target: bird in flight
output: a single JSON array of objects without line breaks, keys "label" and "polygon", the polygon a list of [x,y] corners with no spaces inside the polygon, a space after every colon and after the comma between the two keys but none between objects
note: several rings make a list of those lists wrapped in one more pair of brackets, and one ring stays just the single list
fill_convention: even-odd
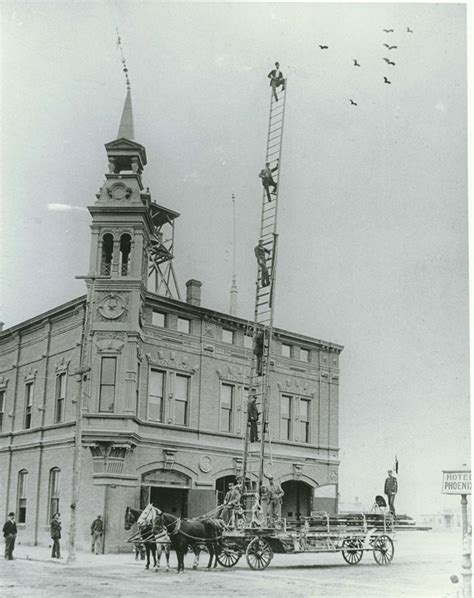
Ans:
[{"label": "bird in flight", "polygon": [[393,45],[395,46],[391,46],[385,43],[383,45],[387,48],[389,49],[387,50],[397,49],[397,46]]},{"label": "bird in flight", "polygon": [[383,59],[387,64],[392,65],[394,66],[396,63],[392,61],[391,61],[387,58],[383,58]]},{"label": "bird in flight", "polygon": [[319,45],[319,46],[321,50],[328,49],[328,46],[326,45]]},{"label": "bird in flight", "polygon": [[355,106],[359,105],[351,99],[350,100],[351,105]]},{"label": "bird in flight", "polygon": [[355,66],[360,67],[360,65],[357,60],[358,59],[353,59],[354,65]]},{"label": "bird in flight", "polygon": [[412,31],[408,26],[407,28],[407,32],[409,33],[413,33],[413,29]]},{"label": "bird in flight", "polygon": [[389,33],[394,32],[394,30],[392,29],[383,29],[384,32]]},{"label": "bird in flight", "polygon": [[384,82],[387,84],[391,84],[391,81],[388,80],[387,77],[384,76]]}]

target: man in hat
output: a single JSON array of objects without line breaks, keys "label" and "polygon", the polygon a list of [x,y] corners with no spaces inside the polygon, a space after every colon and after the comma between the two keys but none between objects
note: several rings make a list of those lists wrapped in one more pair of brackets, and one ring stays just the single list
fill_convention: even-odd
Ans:
[{"label": "man in hat", "polygon": [[272,253],[263,245],[263,241],[261,238],[254,250],[258,265],[261,271],[261,286],[264,287],[268,286],[270,283],[270,278],[268,270],[266,264],[266,254]]},{"label": "man in hat", "polygon": [[[270,168],[270,162],[265,162],[265,167],[260,171],[259,176],[262,180],[262,184],[264,188],[269,202],[272,201],[271,194],[276,195],[277,185],[273,178],[272,173],[278,170],[279,164],[278,159],[275,168]],[[272,187],[272,192],[270,192],[270,187]]]},{"label": "man in hat", "polygon": [[5,560],[14,560],[13,553],[17,532],[17,528],[15,520],[15,513],[11,511],[8,515],[8,519],[5,523],[3,527],[3,533],[5,540]]},{"label": "man in hat", "polygon": [[228,491],[225,496],[223,506],[221,513],[221,517],[226,524],[230,522],[232,514],[234,510],[240,507],[240,500],[241,496],[239,486],[229,482]]},{"label": "man in hat", "polygon": [[275,525],[275,522],[281,519],[281,513],[282,501],[284,494],[283,490],[278,482],[274,482],[273,478],[270,478],[269,499],[270,515],[270,519],[271,525]]},{"label": "man in hat", "polygon": [[258,409],[256,403],[256,395],[252,394],[248,400],[247,409],[248,422],[250,426],[250,442],[258,442],[258,424],[259,414]]},{"label": "man in hat", "polygon": [[91,527],[91,552],[97,555],[100,553],[102,537],[103,533],[104,526],[103,521],[101,515],[97,515],[96,519],[92,522]]},{"label": "man in hat", "polygon": [[395,516],[395,511],[394,504],[395,496],[398,490],[398,486],[397,479],[392,475],[393,471],[388,469],[388,476],[385,481],[384,492],[387,497],[390,512]]},{"label": "man in hat", "polygon": [[282,88],[282,93],[285,89],[285,80],[281,71],[280,68],[279,62],[275,62],[275,69],[272,69],[268,75],[268,77],[270,80],[270,85],[272,88],[273,97],[275,98],[275,101],[278,101],[278,97],[276,93],[276,89],[281,86]]},{"label": "man in hat", "polygon": [[51,521],[50,528],[51,538],[53,541],[52,551],[51,558],[56,558],[60,559],[60,548],[61,528],[60,513],[55,513]]}]

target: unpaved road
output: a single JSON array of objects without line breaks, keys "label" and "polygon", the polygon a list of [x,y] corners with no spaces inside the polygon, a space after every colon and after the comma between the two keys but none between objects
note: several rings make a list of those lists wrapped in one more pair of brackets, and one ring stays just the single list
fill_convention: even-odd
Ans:
[{"label": "unpaved road", "polygon": [[[4,598],[71,598],[80,597],[107,598],[156,597],[160,596],[187,597],[201,596],[222,598],[236,596],[285,598],[290,597],[306,597],[391,598],[406,596],[432,598],[454,596],[457,588],[450,583],[449,576],[456,573],[461,580],[461,533],[405,532],[398,535],[394,560],[389,566],[381,567],[376,565],[371,554],[367,552],[359,565],[353,566],[345,564],[340,554],[326,554],[276,555],[268,568],[262,572],[249,570],[244,556],[233,569],[206,570],[201,567],[198,571],[189,570],[178,576],[175,571],[144,571],[142,561],[135,561],[131,555],[105,555],[94,558],[90,555],[81,555],[76,564],[46,560],[47,554],[44,550],[42,560],[27,560],[28,547],[18,547],[16,560],[11,562],[0,561],[0,595]],[[186,565],[192,567],[192,556],[187,556]],[[176,560],[173,553],[170,559],[174,568]],[[35,558],[34,550],[30,549],[31,558]]]}]

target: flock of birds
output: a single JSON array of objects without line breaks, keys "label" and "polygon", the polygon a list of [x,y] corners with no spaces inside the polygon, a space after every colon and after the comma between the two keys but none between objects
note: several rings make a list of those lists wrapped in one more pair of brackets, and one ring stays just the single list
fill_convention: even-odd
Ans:
[{"label": "flock of birds", "polygon": [[[398,49],[398,45],[392,45],[385,43],[382,45],[389,51]],[[383,57],[383,61],[388,65],[392,66],[396,66],[396,62],[386,57]],[[361,65],[355,57],[353,60],[353,67],[361,67]],[[321,50],[328,50],[330,46],[318,44]],[[391,85],[391,82],[386,75],[383,78],[385,84]],[[383,29],[383,32],[388,33],[394,33],[395,29]],[[357,102],[350,98],[350,104],[354,106],[358,106]],[[406,27],[406,33],[413,33],[413,31],[410,27]]]}]

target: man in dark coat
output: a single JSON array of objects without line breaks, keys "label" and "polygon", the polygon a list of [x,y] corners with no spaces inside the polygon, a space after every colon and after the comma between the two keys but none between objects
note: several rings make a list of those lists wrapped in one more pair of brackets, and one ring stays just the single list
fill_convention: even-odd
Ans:
[{"label": "man in dark coat", "polygon": [[248,401],[247,409],[248,421],[250,425],[250,442],[258,442],[258,424],[259,414],[258,409],[256,403],[256,396],[252,395]]},{"label": "man in dark coat", "polygon": [[102,515],[98,515],[96,519],[92,522],[91,529],[91,537],[92,535],[91,544],[91,552],[97,555],[99,554],[101,548],[101,544],[104,526],[103,525]]},{"label": "man in dark coat", "polygon": [[385,481],[384,492],[388,499],[388,503],[389,507],[391,513],[395,516],[395,511],[394,504],[395,496],[398,490],[398,485],[397,480],[392,474],[392,470],[388,470],[388,476]]},{"label": "man in dark coat", "polygon": [[50,529],[51,537],[53,541],[52,552],[51,558],[60,558],[60,543],[59,541],[61,537],[61,526],[60,515],[59,513],[55,513],[51,521]]},{"label": "man in dark coat", "polygon": [[254,343],[253,352],[256,356],[257,360],[256,372],[258,376],[262,376],[263,372],[263,359],[264,349],[265,335],[263,330],[258,330],[255,335],[254,339]]},{"label": "man in dark coat", "polygon": [[13,553],[17,532],[17,528],[15,520],[15,513],[11,511],[8,515],[8,519],[3,527],[3,533],[5,540],[5,560],[14,560]]},{"label": "man in dark coat", "polygon": [[285,80],[283,74],[280,70],[279,62],[275,62],[275,69],[271,70],[267,77],[270,79],[270,85],[272,88],[273,97],[275,98],[275,101],[278,101],[278,97],[276,93],[276,89],[281,86],[283,92],[285,89]]}]

